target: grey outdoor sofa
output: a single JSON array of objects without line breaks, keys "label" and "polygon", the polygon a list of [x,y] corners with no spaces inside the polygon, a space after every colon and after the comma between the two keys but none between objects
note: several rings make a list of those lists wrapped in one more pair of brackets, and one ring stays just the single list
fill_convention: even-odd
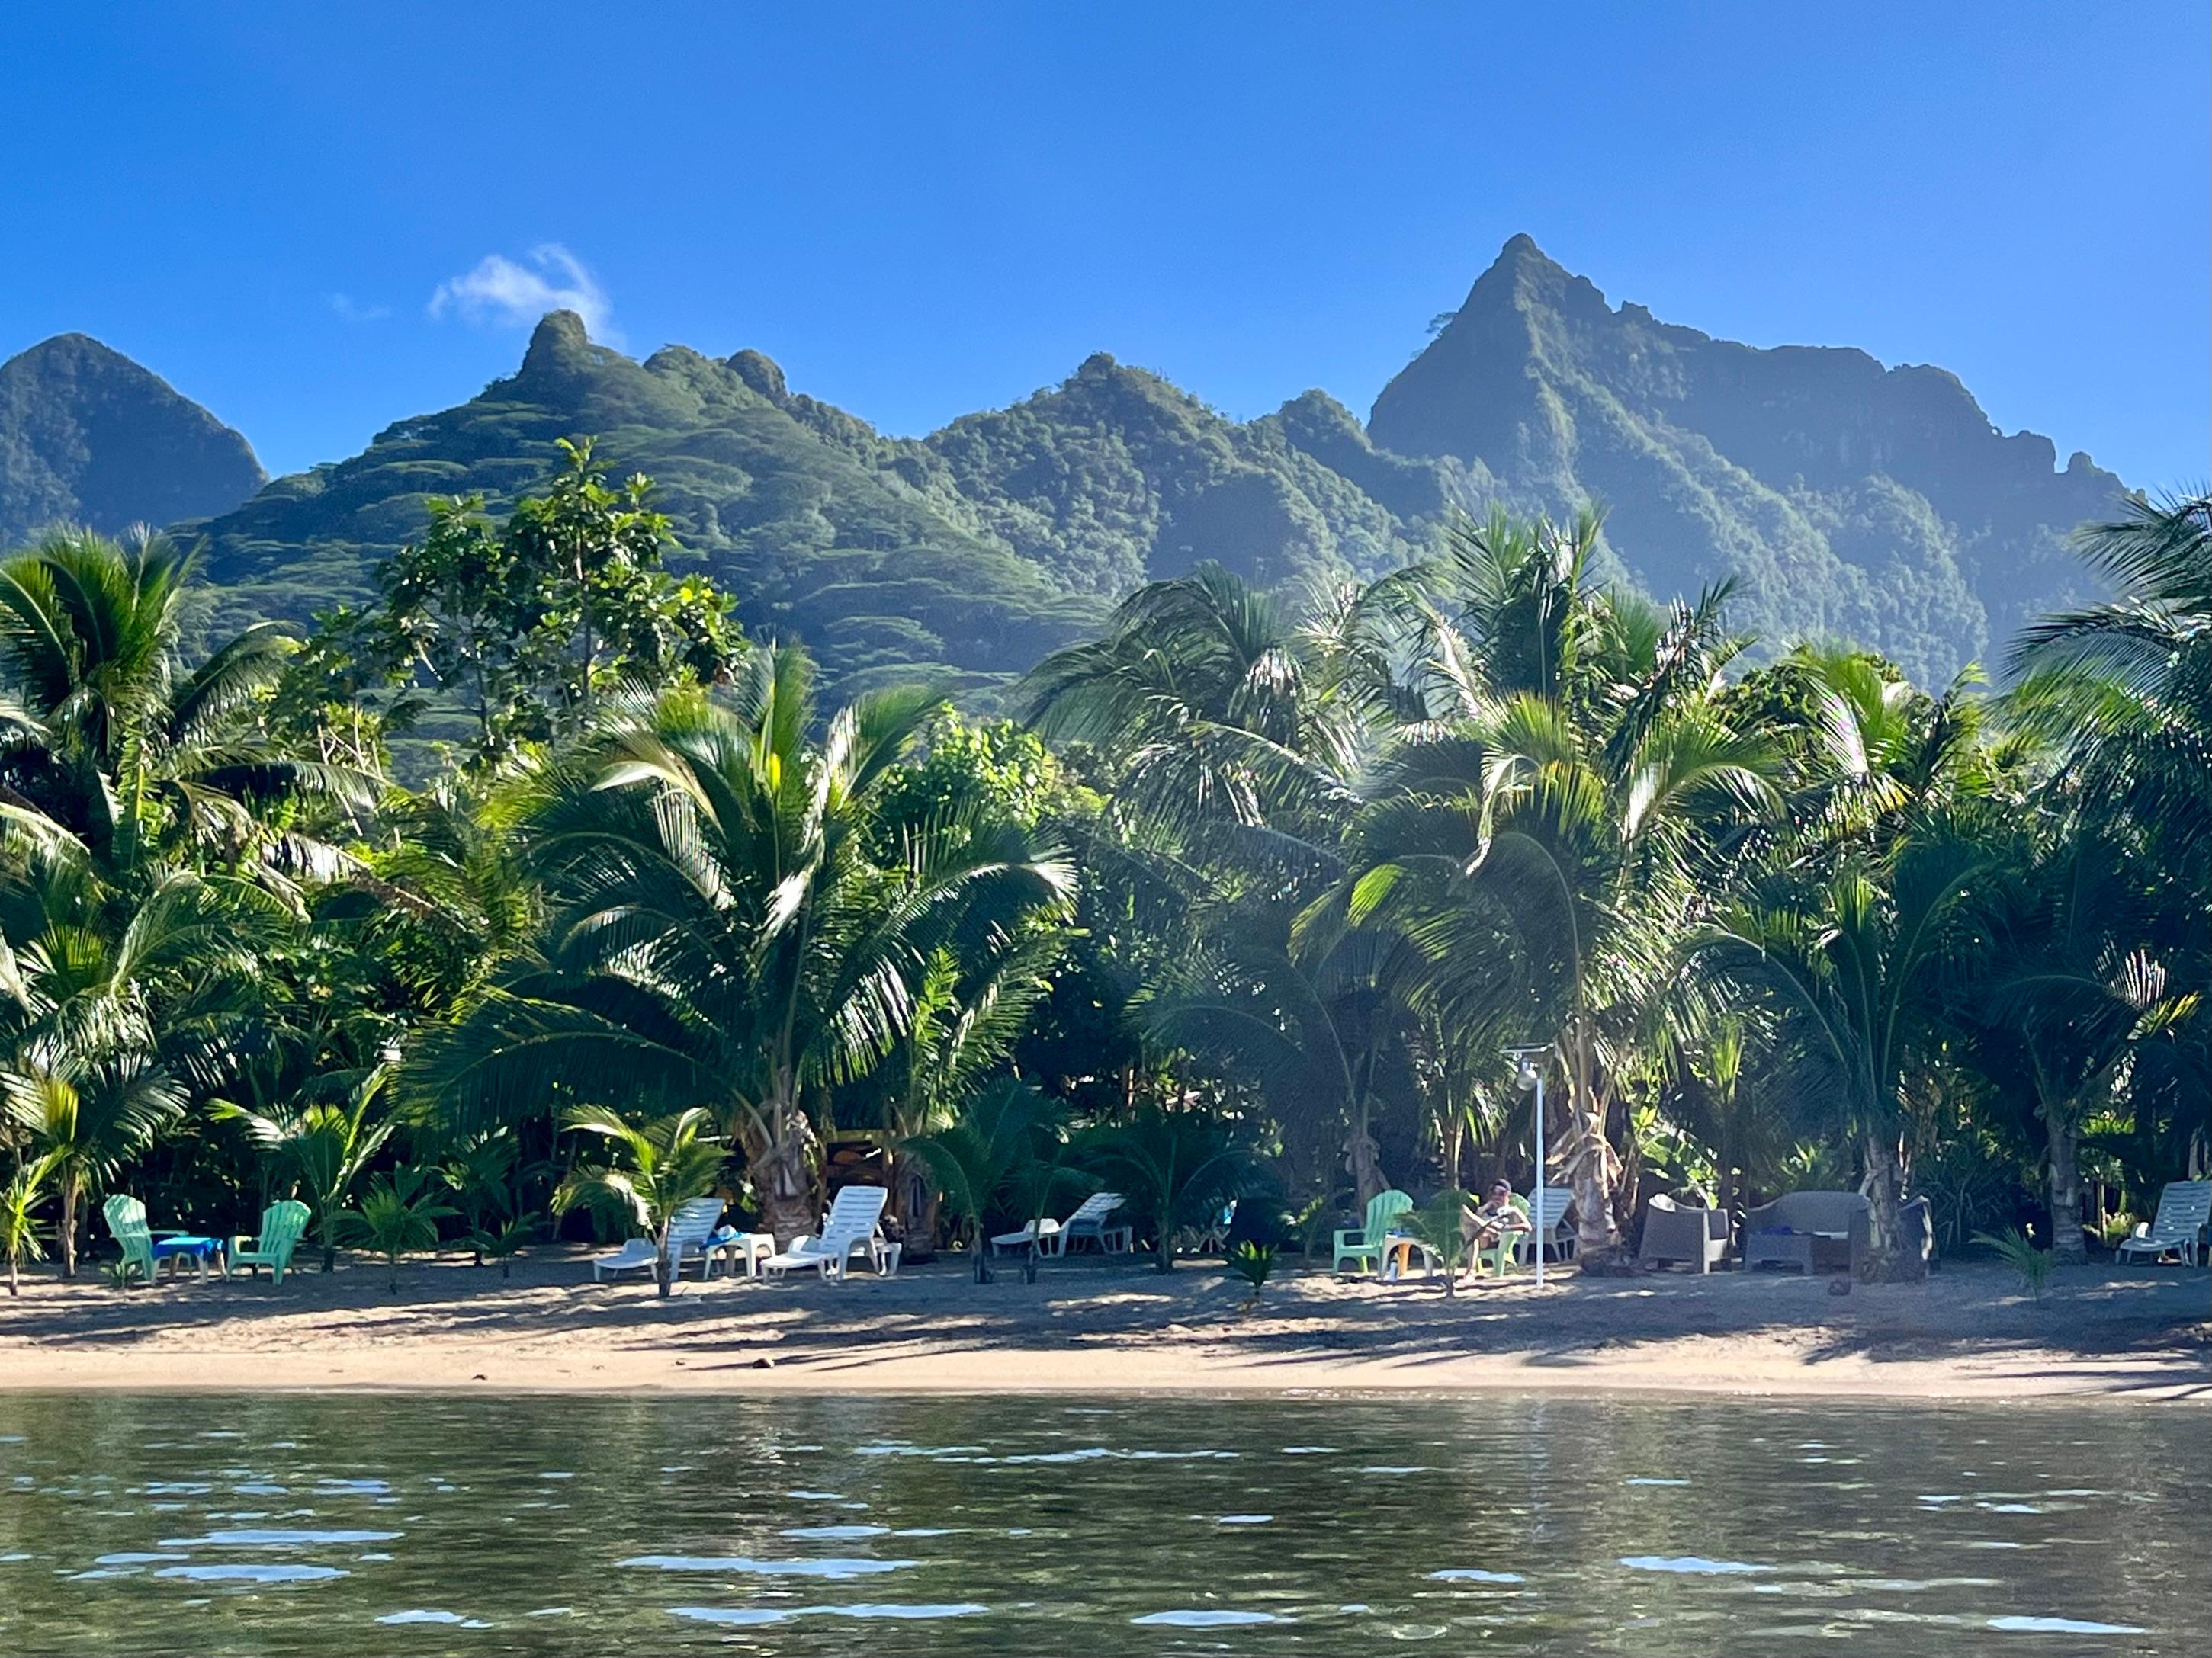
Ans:
[{"label": "grey outdoor sofa", "polygon": [[[1762,1265],[1794,1266],[1808,1273],[1828,1264],[1846,1264],[1855,1272],[1869,1247],[1870,1204],[1863,1195],[1853,1192],[1812,1191],[1790,1193],[1768,1205],[1750,1211],[1745,1219],[1741,1254],[1746,1271]],[[1923,1263],[1932,1261],[1934,1240],[1932,1209],[1924,1196],[1903,1205],[1899,1216],[1908,1253],[1916,1252]]]}]

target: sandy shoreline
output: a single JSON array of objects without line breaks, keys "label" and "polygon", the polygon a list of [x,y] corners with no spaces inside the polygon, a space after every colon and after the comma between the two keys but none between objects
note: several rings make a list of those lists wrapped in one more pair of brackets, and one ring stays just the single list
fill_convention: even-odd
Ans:
[{"label": "sandy shoreline", "polygon": [[521,1265],[512,1279],[456,1264],[409,1268],[394,1298],[377,1267],[297,1274],[283,1285],[185,1282],[127,1293],[41,1278],[0,1306],[0,1389],[313,1389],[924,1394],[1594,1391],[1944,1400],[2212,1401],[2212,1280],[2204,1270],[2086,1268],[2063,1273],[2041,1304],[2027,1302],[1998,1268],[1952,1266],[1923,1286],[1865,1286],[1833,1297],[1826,1280],[1731,1274],[1596,1281],[1564,1275],[1540,1295],[1527,1280],[1479,1284],[1449,1301],[1433,1287],[1340,1282],[1301,1272],[1270,1285],[1257,1311],[1243,1312],[1243,1286],[1200,1264],[1164,1278],[1128,1262],[1073,1262],[1024,1285],[1017,1270],[979,1286],[951,1263],[843,1285],[689,1281],[666,1303],[638,1283],[592,1287],[579,1252],[554,1251]]}]

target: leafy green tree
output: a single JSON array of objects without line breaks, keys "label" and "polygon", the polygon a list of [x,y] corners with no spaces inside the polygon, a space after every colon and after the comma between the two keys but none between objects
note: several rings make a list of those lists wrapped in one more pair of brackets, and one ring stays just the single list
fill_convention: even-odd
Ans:
[{"label": "leafy green tree", "polygon": [[906,837],[896,868],[869,857],[880,790],[936,704],[920,694],[875,694],[839,712],[816,744],[811,671],[802,653],[787,649],[757,655],[726,700],[676,692],[617,722],[575,762],[549,774],[525,833],[552,898],[549,957],[544,969],[516,975],[416,1055],[413,1091],[464,1127],[514,1120],[564,1094],[585,1102],[678,1107],[708,1101],[744,1152],[767,1227],[785,1237],[812,1230],[816,1138],[808,1105],[831,1085],[867,1073],[905,1030],[927,961],[963,925],[1012,925],[1023,914],[1066,901],[1073,872],[1004,821],[944,822]]},{"label": "leafy green tree", "polygon": [[656,1282],[658,1296],[669,1297],[677,1265],[669,1255],[669,1226],[682,1205],[714,1192],[726,1159],[726,1148],[711,1133],[712,1116],[704,1108],[692,1107],[639,1125],[604,1107],[584,1107],[568,1114],[568,1128],[605,1139],[617,1161],[578,1166],[565,1177],[555,1193],[553,1206],[558,1215],[582,1203],[617,1217],[654,1238],[658,1249]]},{"label": "leafy green tree", "polygon": [[731,601],[701,575],[676,580],[662,568],[669,520],[646,505],[651,482],[641,476],[611,487],[588,439],[560,440],[565,463],[542,495],[526,497],[497,528],[483,517],[482,497],[433,501],[429,531],[380,569],[382,607],[367,636],[388,665],[463,703],[477,725],[476,760],[492,764],[521,742],[545,739],[581,728],[607,695],[623,683],[712,683],[726,676],[744,644]]},{"label": "leafy green tree", "polygon": [[379,1254],[387,1262],[387,1292],[397,1295],[398,1263],[405,1254],[434,1249],[439,1241],[438,1222],[454,1212],[437,1197],[443,1180],[435,1169],[404,1164],[372,1178],[357,1207],[340,1212],[336,1233],[342,1245]]}]

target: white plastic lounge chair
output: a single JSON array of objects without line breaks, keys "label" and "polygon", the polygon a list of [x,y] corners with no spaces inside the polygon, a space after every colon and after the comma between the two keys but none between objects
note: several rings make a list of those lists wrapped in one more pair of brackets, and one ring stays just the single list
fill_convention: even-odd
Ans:
[{"label": "white plastic lounge chair", "polygon": [[1540,1218],[1533,1213],[1534,1194],[1529,1194],[1532,1208],[1530,1233],[1517,1234],[1513,1239],[1516,1262],[1527,1264],[1531,1237],[1540,1237],[1549,1260],[1563,1260],[1572,1257],[1578,1240],[1576,1233],[1565,1225],[1565,1217],[1573,1200],[1570,1188],[1547,1185],[1543,1193],[1543,1214]]},{"label": "white plastic lounge chair", "polygon": [[653,1272],[657,1268],[659,1248],[655,1239],[640,1236],[628,1239],[618,1251],[593,1258],[591,1263],[593,1282],[599,1282],[608,1277],[631,1271]]},{"label": "white plastic lounge chair", "polygon": [[2116,1259],[2123,1260],[2145,1255],[2154,1264],[2169,1254],[2176,1255],[2183,1265],[2195,1265],[2198,1258],[2198,1234],[2212,1217],[2212,1180],[2171,1182],[2163,1188],[2154,1220],[2147,1226],[2139,1225],[2135,1235],[2119,1242],[2115,1248]]},{"label": "white plastic lounge chair", "polygon": [[796,1267],[817,1268],[823,1278],[842,1281],[849,1259],[854,1252],[865,1253],[876,1272],[889,1275],[896,1272],[898,1247],[886,1243],[878,1234],[878,1223],[889,1193],[884,1187],[851,1185],[839,1191],[817,1236],[795,1238],[787,1248],[761,1261],[762,1271],[780,1275]]},{"label": "white plastic lounge chair", "polygon": [[[669,1252],[674,1275],[679,1275],[687,1259],[700,1261],[702,1278],[711,1276],[713,1259],[707,1248],[726,1205],[719,1196],[690,1199],[680,1206],[669,1224]],[[650,1236],[631,1238],[617,1252],[592,1259],[593,1282],[625,1272],[656,1270],[659,1251],[657,1241]]]},{"label": "white plastic lounge chair", "polygon": [[1098,1243],[1102,1251],[1114,1251],[1117,1242],[1121,1253],[1130,1249],[1132,1229],[1127,1224],[1109,1224],[1109,1218],[1125,1202],[1121,1193],[1103,1191],[1091,1195],[1063,1222],[1047,1216],[1015,1231],[992,1236],[991,1248],[994,1253],[1033,1248],[1039,1257],[1057,1258],[1064,1255],[1069,1241],[1087,1238]]}]

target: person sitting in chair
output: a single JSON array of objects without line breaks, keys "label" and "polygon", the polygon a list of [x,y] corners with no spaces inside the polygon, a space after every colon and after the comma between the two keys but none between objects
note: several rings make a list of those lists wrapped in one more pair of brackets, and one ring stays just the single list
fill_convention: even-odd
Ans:
[{"label": "person sitting in chair", "polygon": [[1462,1219],[1462,1231],[1479,1259],[1480,1252],[1496,1247],[1506,1233],[1530,1231],[1532,1224],[1525,1212],[1516,1205],[1510,1183],[1500,1179],[1492,1184],[1486,1201]]}]

